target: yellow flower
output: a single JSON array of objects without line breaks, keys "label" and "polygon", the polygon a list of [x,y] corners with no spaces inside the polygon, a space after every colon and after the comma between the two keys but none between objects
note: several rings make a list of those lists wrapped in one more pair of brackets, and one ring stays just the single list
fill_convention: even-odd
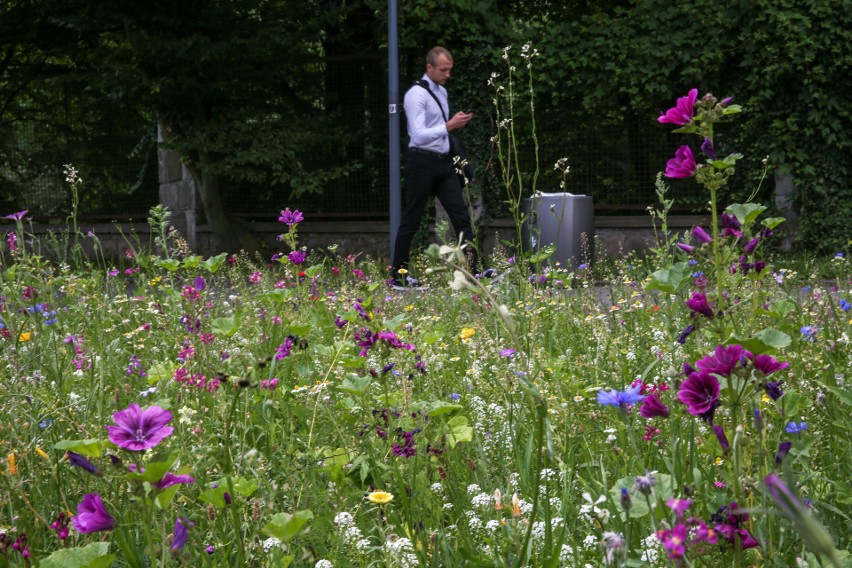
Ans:
[{"label": "yellow flower", "polygon": [[367,497],[368,500],[376,504],[383,505],[388,503],[393,500],[394,496],[390,493],[383,491],[375,491],[368,494]]},{"label": "yellow flower", "polygon": [[35,450],[38,455],[43,459],[47,460],[49,457],[47,453],[42,449],[40,447],[36,447]]},{"label": "yellow flower", "polygon": [[462,328],[460,335],[459,334],[460,339],[467,339],[471,337],[475,334],[475,328],[471,327]]},{"label": "yellow flower", "polygon": [[7,463],[8,471],[9,475],[16,475],[17,473],[16,461],[16,457],[14,453],[9,453],[7,459]]},{"label": "yellow flower", "polygon": [[27,342],[31,340],[31,332],[24,332],[19,335],[18,341],[19,339],[19,342]]},{"label": "yellow flower", "polygon": [[772,399],[767,395],[769,394],[764,393],[761,398],[761,400],[765,403],[771,403],[772,401]]},{"label": "yellow flower", "polygon": [[408,273],[408,270],[404,268],[400,268],[397,272],[401,275],[404,275]]},{"label": "yellow flower", "polygon": [[406,311],[412,311],[414,308],[413,304],[409,304],[403,309]]}]

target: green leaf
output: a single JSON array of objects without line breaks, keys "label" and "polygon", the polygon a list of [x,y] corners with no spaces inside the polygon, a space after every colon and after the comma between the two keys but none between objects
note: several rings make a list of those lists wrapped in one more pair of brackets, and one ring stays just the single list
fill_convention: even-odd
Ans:
[{"label": "green leaf", "polygon": [[148,368],[147,372],[148,376],[148,384],[152,385],[162,380],[170,378],[173,374],[173,370],[162,363],[158,362]]},{"label": "green leaf", "polygon": [[797,305],[795,302],[788,300],[779,300],[771,304],[768,312],[772,317],[785,318],[790,314],[797,310]]},{"label": "green leaf", "polygon": [[61,549],[54,552],[48,557],[40,561],[38,565],[42,568],[106,568],[112,564],[116,559],[115,554],[109,554],[110,542],[94,542],[84,547],[80,547]]},{"label": "green leaf", "polygon": [[283,303],[287,301],[292,295],[292,289],[284,288],[278,288],[265,293],[261,295],[261,298],[266,299],[273,301],[277,303]]},{"label": "green leaf", "polygon": [[218,255],[210,258],[200,263],[200,265],[208,270],[209,272],[214,273],[218,271],[226,260],[227,258],[227,253],[222,253]]},{"label": "green leaf", "polygon": [[233,317],[227,317],[215,318],[211,323],[211,328],[214,334],[214,335],[224,337],[232,337],[239,331],[241,324],[239,314],[235,314]]},{"label": "green leaf", "polygon": [[726,345],[739,344],[756,355],[773,353],[790,345],[792,341],[791,337],[785,333],[771,328],[767,328],[757,333],[752,337],[743,339],[736,336],[731,336],[725,343]]},{"label": "green leaf", "polygon": [[309,520],[313,519],[313,513],[309,510],[303,510],[293,514],[283,513],[278,513],[274,515],[271,521],[262,528],[262,532],[268,536],[274,537],[285,543],[290,542],[295,535],[300,531]]},{"label": "green leaf", "polygon": [[321,264],[317,265],[308,266],[304,271],[307,277],[312,278],[316,276],[320,273],[322,269],[322,265]]},{"label": "green leaf", "polygon": [[761,221],[762,225],[770,229],[774,229],[775,228],[786,220],[784,217],[770,217],[772,218],[767,218]]},{"label": "green leaf", "polygon": [[157,259],[154,263],[157,267],[166,269],[171,272],[176,272],[180,267],[180,261],[173,259]]},{"label": "green leaf", "polygon": [[111,444],[108,440],[90,439],[85,440],[64,440],[59,442],[54,445],[54,449],[66,451],[72,451],[83,456],[97,458],[101,456],[105,447]]},{"label": "green leaf", "polygon": [[447,423],[449,430],[447,436],[447,440],[451,448],[453,448],[460,442],[470,442],[472,439],[472,427],[469,426],[467,417],[463,416],[453,416]]},{"label": "green leaf", "polygon": [[182,266],[186,268],[194,268],[198,266],[202,259],[202,257],[198,255],[190,255],[183,259]]},{"label": "green leaf", "polygon": [[405,321],[406,317],[403,312],[392,319],[385,321],[385,325],[387,329],[391,331],[395,331]]},{"label": "green leaf", "polygon": [[412,411],[427,413],[429,417],[435,417],[461,410],[463,410],[463,406],[445,401],[420,401],[412,404]]},{"label": "green leaf", "polygon": [[[258,488],[258,484],[253,480],[248,480],[242,477],[238,477],[233,480],[233,484],[235,493],[244,497],[250,497]],[[228,483],[223,480],[226,485]]]},{"label": "green leaf", "polygon": [[133,480],[146,481],[153,484],[160,480],[172,467],[176,461],[176,458],[163,462],[153,462],[147,463],[144,467],[144,472],[132,472],[126,475],[128,480]]},{"label": "green leaf", "polygon": [[736,216],[741,225],[746,226],[751,225],[759,215],[767,209],[765,206],[753,203],[747,203],[745,204],[732,204],[727,207],[725,211],[727,214]]},{"label": "green leaf", "polygon": [[303,337],[309,333],[312,327],[310,324],[290,324],[288,327],[288,334],[296,336]]},{"label": "green leaf", "polygon": [[826,385],[826,387],[830,392],[836,396],[845,404],[852,407],[852,393],[848,392],[836,387]]},{"label": "green leaf", "polygon": [[687,262],[681,262],[671,266],[672,267],[662,269],[655,272],[650,276],[650,281],[645,285],[645,289],[655,289],[672,294],[676,293],[684,279]]},{"label": "green leaf", "polygon": [[366,391],[370,384],[372,379],[369,375],[361,376],[351,374],[346,378],[345,378],[342,384],[337,387],[337,389],[355,395],[363,395]]}]

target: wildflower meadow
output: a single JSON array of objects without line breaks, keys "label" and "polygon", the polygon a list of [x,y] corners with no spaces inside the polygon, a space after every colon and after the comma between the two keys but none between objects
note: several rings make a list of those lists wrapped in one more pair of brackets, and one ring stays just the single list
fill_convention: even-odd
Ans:
[{"label": "wildflower meadow", "polygon": [[[717,156],[713,123],[735,118],[741,107],[693,89],[659,118],[660,128],[678,128],[687,141],[664,168],[670,178],[691,178],[706,188],[712,222],[682,235],[662,234],[652,254],[566,267],[509,247],[493,255],[499,278],[477,280],[464,266],[464,252],[455,244],[433,245],[412,269],[430,288],[400,292],[390,288],[386,267],[368,259],[300,247],[301,211],[281,210],[280,248],[270,261],[243,254],[202,258],[187,250],[162,207],[152,213],[156,242],[129,241],[122,263],[97,255],[75,263],[59,261],[28,235],[26,210],[6,215],[0,306],[0,437],[3,447],[0,499],[0,566],[81,567],[131,566],[409,567],[428,566],[596,567],[601,566],[850,566],[850,353],[852,270],[843,252],[831,261],[832,275],[797,273],[765,253],[781,221],[757,203],[725,203],[725,184],[741,155]],[[65,233],[68,252],[95,235]]]}]

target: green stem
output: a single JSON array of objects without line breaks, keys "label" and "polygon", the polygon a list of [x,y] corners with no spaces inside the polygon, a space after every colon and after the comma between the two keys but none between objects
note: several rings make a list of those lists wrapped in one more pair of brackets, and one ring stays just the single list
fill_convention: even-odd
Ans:
[{"label": "green stem", "polygon": [[234,539],[237,546],[238,566],[245,566],[245,551],[242,536],[241,523],[237,509],[233,502],[235,494],[232,475],[233,471],[233,460],[230,445],[231,434],[230,430],[233,423],[233,419],[235,415],[240,392],[239,390],[235,395],[230,408],[226,417],[224,431],[225,460],[224,469],[228,490],[232,503],[226,505],[230,511],[230,516],[232,525],[234,532]]},{"label": "green stem", "polygon": [[710,186],[711,202],[711,210],[713,242],[712,243],[717,284],[717,310],[721,309],[721,305],[723,301],[722,289],[723,275],[724,274],[721,262],[721,256],[719,238],[717,201],[716,188]]}]

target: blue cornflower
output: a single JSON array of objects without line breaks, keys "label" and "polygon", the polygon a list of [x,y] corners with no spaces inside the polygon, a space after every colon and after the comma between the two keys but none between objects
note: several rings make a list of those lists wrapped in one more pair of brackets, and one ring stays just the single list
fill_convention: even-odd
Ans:
[{"label": "blue cornflower", "polygon": [[461,396],[457,393],[452,393],[449,398],[450,398],[451,401],[456,402],[459,400],[460,400]]},{"label": "blue cornflower", "polygon": [[704,274],[702,271],[698,271],[692,274],[693,278],[699,278],[705,275]]},{"label": "blue cornflower", "polygon": [[689,264],[690,266],[694,266],[698,264],[697,260],[693,259],[689,259]]},{"label": "blue cornflower", "polygon": [[838,252],[835,254],[835,258],[840,258],[840,259],[844,258],[844,253],[842,252]]},{"label": "blue cornflower", "polygon": [[600,390],[597,393],[597,402],[602,405],[616,406],[624,410],[630,405],[634,405],[643,400],[646,396],[638,394],[643,385],[640,383],[624,391],[618,391],[613,389],[608,391]]},{"label": "blue cornflower", "polygon": [[806,340],[810,341],[814,341],[816,333],[818,332],[817,326],[804,326],[800,328],[800,331]]},{"label": "blue cornflower", "polygon": [[801,434],[807,430],[807,423],[803,421],[798,423],[791,421],[786,425],[785,432],[792,434]]},{"label": "blue cornflower", "polygon": [[845,300],[846,299],[841,299],[839,304],[841,308],[844,312],[848,312],[852,306],[849,301]]}]

